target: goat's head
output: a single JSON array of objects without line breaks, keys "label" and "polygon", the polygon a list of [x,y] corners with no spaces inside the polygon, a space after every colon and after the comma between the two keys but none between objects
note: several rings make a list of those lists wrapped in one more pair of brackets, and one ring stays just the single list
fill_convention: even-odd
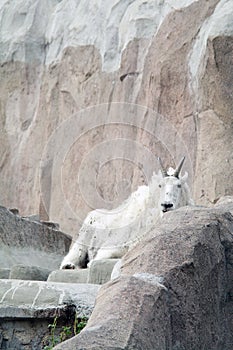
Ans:
[{"label": "goat's head", "polygon": [[165,212],[176,209],[184,205],[185,205],[184,200],[182,194],[182,187],[187,178],[188,174],[187,173],[182,177],[180,177],[180,172],[184,162],[185,158],[184,156],[180,162],[176,169],[170,168],[167,172],[165,169],[160,158],[159,159],[162,175],[162,179],[159,184],[160,190],[160,203],[161,217]]}]

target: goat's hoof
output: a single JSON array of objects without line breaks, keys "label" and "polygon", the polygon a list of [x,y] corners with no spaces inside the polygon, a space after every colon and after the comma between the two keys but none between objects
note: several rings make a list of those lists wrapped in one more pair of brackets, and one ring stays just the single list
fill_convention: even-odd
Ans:
[{"label": "goat's hoof", "polygon": [[75,265],[72,263],[68,263],[64,265],[63,264],[62,269],[75,269]]}]

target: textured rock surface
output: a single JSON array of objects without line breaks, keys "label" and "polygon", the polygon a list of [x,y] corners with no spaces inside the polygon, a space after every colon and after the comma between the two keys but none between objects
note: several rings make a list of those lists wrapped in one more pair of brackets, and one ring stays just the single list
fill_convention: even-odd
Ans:
[{"label": "textured rock surface", "polygon": [[[0,98],[0,146],[0,202],[7,207],[17,206],[24,215],[40,212],[43,217],[60,223],[64,231],[74,234],[88,211],[94,207],[115,207],[139,184],[148,180],[153,170],[157,170],[156,156],[160,155],[167,164],[176,161],[186,154],[186,167],[189,171],[196,201],[203,204],[214,203],[221,195],[232,194],[233,157],[232,106],[233,67],[232,60],[233,26],[232,22],[233,4],[231,0],[169,0],[93,1],[89,4],[84,0],[76,2],[72,0],[60,1],[54,0],[2,1],[0,5],[0,63]],[[114,102],[129,103],[134,105],[113,104]],[[95,105],[94,109],[86,108]],[[74,120],[69,118],[75,114]]]},{"label": "textured rock surface", "polygon": [[51,282],[73,283],[87,283],[88,281],[88,270],[86,269],[82,269],[78,270],[56,270],[52,272],[51,273],[48,277],[48,281]]},{"label": "textured rock surface", "polygon": [[0,280],[0,349],[6,349],[39,350],[43,349],[45,345],[48,345],[51,338],[48,325],[53,323],[55,317],[58,317],[57,325],[55,331],[55,335],[59,338],[63,326],[68,326],[72,328],[75,318],[76,312],[79,317],[89,317],[93,309],[96,296],[100,286],[85,284],[72,284],[41,282],[35,282],[19,280]]},{"label": "textured rock surface", "polygon": [[10,272],[11,270],[7,268],[1,268],[0,271],[0,279],[8,279],[10,274]]},{"label": "textured rock surface", "polygon": [[0,300],[1,318],[38,318],[55,317],[57,308],[63,308],[67,305],[75,305],[77,310],[80,315],[90,316],[94,305],[96,295],[100,286],[87,284],[71,284],[36,281],[4,280],[0,280]]},{"label": "textured rock surface", "polygon": [[53,324],[55,316],[57,319],[57,325],[55,331],[55,335],[59,337],[62,330],[62,326],[68,326],[72,328],[75,318],[76,311],[79,318],[84,316],[88,318],[93,310],[96,295],[99,289],[99,286],[87,284],[69,284],[59,283],[37,282],[14,280],[0,280],[0,348],[12,350],[42,350],[46,344],[48,345],[51,338],[48,327],[49,324]]},{"label": "textured rock surface", "polygon": [[43,268],[36,266],[26,266],[21,264],[19,265],[14,265],[11,269],[9,277],[11,279],[30,280],[42,281],[46,281],[51,271],[51,270]]},{"label": "textured rock surface", "polygon": [[[46,319],[40,318],[42,319],[22,319],[18,320],[16,319],[0,320],[0,343],[1,349],[18,350],[43,350],[47,344],[48,346],[51,339],[51,336],[48,328],[49,324],[53,324],[53,318]],[[55,336],[59,338],[59,336],[62,331],[62,325],[68,325],[73,323],[74,315],[74,310],[71,308],[67,308],[66,314],[61,311],[60,317],[55,332]]]},{"label": "textured rock surface", "polygon": [[46,269],[46,268],[50,270],[58,268],[63,257],[68,251],[71,241],[71,237],[57,230],[52,229],[45,225],[22,218],[12,213],[4,207],[0,207],[0,263],[2,268],[9,268],[18,264],[23,264],[28,266],[32,266],[34,265]]},{"label": "textured rock surface", "polygon": [[104,285],[98,294],[96,305],[87,326],[80,335],[56,347],[56,349],[99,349],[129,349],[178,350],[219,349],[231,350],[233,341],[233,300],[232,296],[233,286],[232,274],[233,270],[233,198],[227,198],[211,209],[197,207],[191,208],[183,208],[165,215],[162,225],[149,232],[149,236],[123,257],[122,276]]},{"label": "textured rock surface", "polygon": [[107,282],[111,279],[111,274],[113,269],[115,265],[119,260],[120,259],[104,259],[102,260],[93,260],[89,269],[89,273],[88,278],[89,283],[99,284],[103,284]]},{"label": "textured rock surface", "polygon": [[54,282],[73,283],[84,283],[99,284],[103,284],[107,282],[111,279],[111,274],[114,266],[120,259],[103,259],[101,260],[96,260],[92,261],[91,266],[85,269],[65,270],[57,270],[52,272],[48,277],[48,281]]}]

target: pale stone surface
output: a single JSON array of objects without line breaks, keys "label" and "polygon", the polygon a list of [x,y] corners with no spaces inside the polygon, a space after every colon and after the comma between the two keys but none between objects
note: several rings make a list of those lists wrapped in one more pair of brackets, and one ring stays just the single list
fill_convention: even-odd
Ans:
[{"label": "pale stone surface", "polygon": [[165,215],[160,226],[150,231],[148,237],[125,255],[122,266],[122,273],[120,277],[102,286],[98,294],[95,307],[88,324],[81,334],[55,347],[55,349],[106,350],[110,349],[139,350],[143,349],[166,350],[220,349],[231,350],[233,339],[233,300],[232,296],[233,286],[232,276],[233,270],[233,217],[231,213],[233,209],[233,197],[228,197],[211,209],[198,207],[190,208],[183,208]]},{"label": "pale stone surface", "polygon": [[62,308],[66,305],[75,305],[77,311],[80,317],[85,316],[89,317],[93,309],[97,292],[101,286],[90,284],[72,284],[35,281],[13,280],[0,280],[0,311],[1,309],[0,318],[39,318],[54,317],[56,314],[56,309],[60,307]]},{"label": "pale stone surface", "polygon": [[89,318],[94,306],[96,295],[100,286],[87,284],[70,284],[60,283],[38,282],[19,280],[0,280],[0,349],[42,350],[47,345],[51,344],[51,335],[48,325],[53,323],[56,316],[57,318],[57,324],[54,331],[55,336],[59,338],[64,326],[68,327],[72,330],[76,315],[79,319],[83,317]]},{"label": "pale stone surface", "polygon": [[88,269],[79,269],[77,270],[58,270],[51,272],[51,273],[48,277],[48,281],[51,282],[73,283],[87,283],[88,281]]},{"label": "pale stone surface", "polygon": [[103,284],[107,282],[111,279],[111,274],[113,269],[115,265],[119,260],[120,259],[105,259],[101,260],[93,260],[89,269],[88,280],[89,283],[99,284]]},{"label": "pale stone surface", "polygon": [[9,277],[11,279],[30,280],[42,281],[46,281],[51,271],[51,270],[43,268],[36,266],[26,266],[21,264],[19,265],[14,265],[11,269]]},{"label": "pale stone surface", "polygon": [[[146,1],[123,1],[115,0],[107,3],[103,0],[99,1],[94,0],[90,4],[83,0],[77,2],[70,0],[60,2],[52,0],[46,2],[40,1],[33,2],[30,0],[25,1],[19,0],[15,3],[2,3],[0,9],[0,16],[3,22],[3,28],[1,40],[4,45],[4,49],[1,53],[0,59],[4,62],[12,59],[20,61],[42,60],[45,56],[47,65],[55,61],[59,61],[65,48],[89,45],[95,46],[101,53],[103,69],[107,71],[114,71],[120,69],[121,58],[121,54],[131,40],[137,38],[152,38],[161,24],[164,17],[173,10],[188,6],[196,0],[174,1],[156,1],[150,0]],[[40,23],[40,27],[35,29],[36,22],[39,17],[44,20]],[[27,54],[27,46],[35,44],[32,50]],[[28,38],[26,37],[28,33],[32,35]],[[45,52],[45,44],[48,48]],[[15,36],[11,35],[15,32]],[[32,39],[36,39],[34,43]]]},{"label": "pale stone surface", "polygon": [[[7,207],[18,207],[23,216],[41,212],[45,220],[50,219],[61,224],[61,229],[75,235],[89,209],[115,207],[141,184],[148,181],[153,171],[158,169],[156,158],[159,154],[167,164],[175,163],[186,154],[186,168],[190,174],[196,201],[202,204],[213,204],[221,195],[232,194],[233,159],[232,154],[233,135],[232,128],[232,32],[232,0],[197,1],[193,0],[168,0],[94,1],[89,4],[84,0],[77,2],[71,0],[27,1],[19,0],[11,2],[3,0],[0,5],[0,43],[1,47],[0,88],[1,103],[0,112],[0,167],[1,171],[0,202]],[[76,124],[70,123],[70,118],[76,112]],[[128,104],[146,107],[137,109]],[[107,103],[106,110],[99,105]],[[123,108],[118,102],[127,103]],[[128,140],[127,147],[121,140]],[[99,106],[93,110],[89,106]]]},{"label": "pale stone surface", "polygon": [[0,268],[0,279],[7,279],[9,278],[10,272],[11,270],[8,268]]},{"label": "pale stone surface", "polygon": [[101,260],[93,260],[89,267],[84,269],[66,270],[68,269],[62,270],[57,270],[52,272],[48,277],[48,281],[52,282],[75,283],[103,284],[107,282],[111,279],[111,274],[113,269],[115,265],[120,259],[103,259]]},{"label": "pale stone surface", "polygon": [[27,273],[32,277],[30,274],[30,266],[37,266],[37,269],[49,269],[50,271],[58,268],[63,257],[68,252],[71,241],[71,237],[60,231],[51,228],[39,222],[36,222],[24,219],[17,215],[15,215],[4,207],[0,207],[0,264],[2,268],[10,268],[15,265],[21,264],[27,266],[28,272],[22,272],[27,279],[30,279]]}]

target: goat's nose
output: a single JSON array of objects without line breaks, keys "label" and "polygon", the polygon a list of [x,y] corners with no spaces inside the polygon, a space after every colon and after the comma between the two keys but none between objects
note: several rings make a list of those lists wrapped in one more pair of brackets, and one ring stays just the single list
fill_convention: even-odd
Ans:
[{"label": "goat's nose", "polygon": [[173,207],[173,204],[171,203],[162,203],[161,206],[163,206],[165,208],[169,208]]},{"label": "goat's nose", "polygon": [[169,208],[172,208],[173,206],[173,204],[171,203],[162,203],[161,206],[163,207],[162,211],[165,212],[167,212]]}]

